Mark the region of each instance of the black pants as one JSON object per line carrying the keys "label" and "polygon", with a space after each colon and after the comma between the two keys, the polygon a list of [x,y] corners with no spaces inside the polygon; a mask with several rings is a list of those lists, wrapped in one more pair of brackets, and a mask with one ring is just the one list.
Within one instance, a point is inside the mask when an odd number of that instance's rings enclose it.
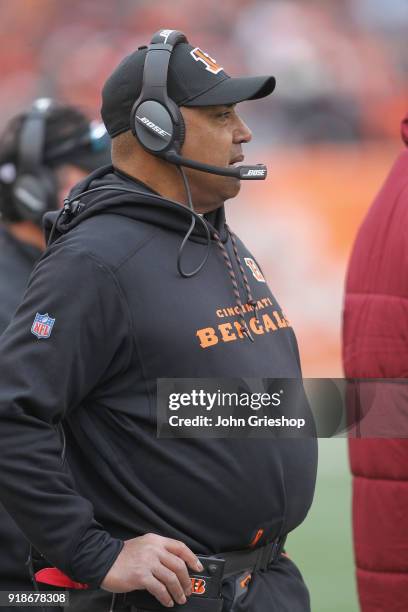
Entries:
{"label": "black pants", "polygon": [[[287,558],[282,556],[278,562],[265,572],[256,572],[247,580],[248,572],[228,578],[224,581],[222,590],[224,602],[222,612],[310,612],[310,601],[308,591],[296,566]],[[111,594],[104,591],[84,592],[70,592],[70,608],[65,608],[65,612],[147,612],[143,609],[128,606],[124,607],[114,602]],[[193,607],[188,602],[183,605],[176,605],[172,608],[163,608],[163,610],[172,610],[176,612],[195,612]]]}

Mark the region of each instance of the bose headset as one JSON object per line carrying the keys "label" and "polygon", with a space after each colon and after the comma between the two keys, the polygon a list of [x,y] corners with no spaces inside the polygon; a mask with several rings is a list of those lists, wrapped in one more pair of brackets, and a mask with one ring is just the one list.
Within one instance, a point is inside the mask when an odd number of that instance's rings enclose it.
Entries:
{"label": "bose headset", "polygon": [[44,212],[58,209],[58,183],[52,167],[55,162],[62,163],[73,163],[72,153],[85,151],[90,154],[99,153],[109,147],[110,139],[103,124],[99,122],[90,122],[88,131],[74,134],[65,138],[61,137],[61,141],[45,150],[47,119],[50,111],[58,105],[50,98],[40,98],[35,101],[22,124],[17,144],[17,155],[16,166],[7,163],[2,166],[0,180],[6,184],[10,184],[14,208],[21,220],[28,220],[40,225]]}
{"label": "bose headset", "polygon": [[233,168],[225,168],[205,164],[182,157],[180,153],[185,137],[185,126],[182,114],[176,103],[168,96],[167,89],[168,70],[172,52],[178,43],[189,43],[186,37],[181,31],[169,30],[160,30],[153,37],[146,53],[141,94],[134,104],[131,112],[130,123],[132,133],[147,151],[179,166],[184,166],[210,173],[247,180],[262,180],[266,178],[267,172],[266,166],[262,164],[251,166],[244,165]]}
{"label": "bose headset", "polygon": [[48,110],[53,104],[50,99],[42,98],[35,101],[22,126],[18,144],[17,165],[17,176],[12,191],[16,209],[22,219],[40,223],[44,213],[49,210],[57,209],[57,184],[53,171],[44,165],[44,152],[46,129],[46,118]]}

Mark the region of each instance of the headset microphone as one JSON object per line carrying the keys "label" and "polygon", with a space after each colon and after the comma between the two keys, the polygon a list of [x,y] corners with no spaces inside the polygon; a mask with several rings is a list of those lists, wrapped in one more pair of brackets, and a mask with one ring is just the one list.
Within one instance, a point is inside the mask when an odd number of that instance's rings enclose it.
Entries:
{"label": "headset microphone", "polygon": [[174,151],[167,151],[161,155],[167,161],[174,164],[218,175],[237,178],[243,180],[264,180],[267,175],[267,168],[264,164],[250,165],[243,165],[235,167],[227,168],[220,167],[206,164],[188,159],[179,155]]}

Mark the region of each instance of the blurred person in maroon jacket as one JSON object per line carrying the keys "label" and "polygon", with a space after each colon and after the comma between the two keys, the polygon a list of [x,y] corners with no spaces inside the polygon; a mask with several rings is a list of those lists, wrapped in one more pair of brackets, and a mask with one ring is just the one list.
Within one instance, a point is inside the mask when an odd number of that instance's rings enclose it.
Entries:
{"label": "blurred person in maroon jacket", "polygon": [[[343,359],[346,378],[361,378],[402,379],[408,377],[408,149],[399,155],[360,228],[353,250],[347,277],[343,327]],[[379,429],[371,418],[372,427],[368,430],[364,419],[361,424],[362,439],[349,439],[350,458],[353,475],[353,527],[358,589],[362,612],[406,612],[408,608],[408,533],[405,526],[408,509],[408,440],[402,439],[408,429],[408,421],[404,415],[405,405],[395,401],[395,390],[403,386],[381,382],[384,401],[376,403],[386,418],[384,430]],[[402,139],[408,147],[408,114],[402,124]],[[379,438],[385,435],[385,426],[389,431],[388,437]],[[393,401],[398,411],[393,412]],[[401,426],[406,422],[405,431]]]}
{"label": "blurred person in maroon jacket", "polygon": [[[8,122],[0,139],[0,210],[1,214],[0,235],[0,334],[4,331],[22,298],[31,270],[45,247],[41,224],[43,213],[61,206],[63,197],[75,183],[82,179],[91,171],[110,162],[110,141],[103,124],[91,122],[77,107],[59,104],[48,99],[42,98],[35,101],[30,111],[15,116]],[[28,556],[29,545],[14,522],[0,504],[0,590],[31,590],[32,586],[28,568],[24,565]],[[18,608],[1,608],[6,611]]]}

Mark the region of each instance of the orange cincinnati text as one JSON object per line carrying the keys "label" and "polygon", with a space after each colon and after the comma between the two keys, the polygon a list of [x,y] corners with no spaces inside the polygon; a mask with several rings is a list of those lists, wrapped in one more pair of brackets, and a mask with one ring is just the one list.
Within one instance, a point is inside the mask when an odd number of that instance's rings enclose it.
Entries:
{"label": "orange cincinnati text", "polygon": [[[240,307],[236,305],[232,307],[222,308],[217,309],[216,312],[217,317],[222,318],[235,316],[241,314]],[[272,300],[268,297],[261,299],[257,301],[257,309],[261,310],[269,306],[273,306]],[[247,303],[243,305],[243,307],[245,312],[252,312],[254,309],[254,307]]]}

